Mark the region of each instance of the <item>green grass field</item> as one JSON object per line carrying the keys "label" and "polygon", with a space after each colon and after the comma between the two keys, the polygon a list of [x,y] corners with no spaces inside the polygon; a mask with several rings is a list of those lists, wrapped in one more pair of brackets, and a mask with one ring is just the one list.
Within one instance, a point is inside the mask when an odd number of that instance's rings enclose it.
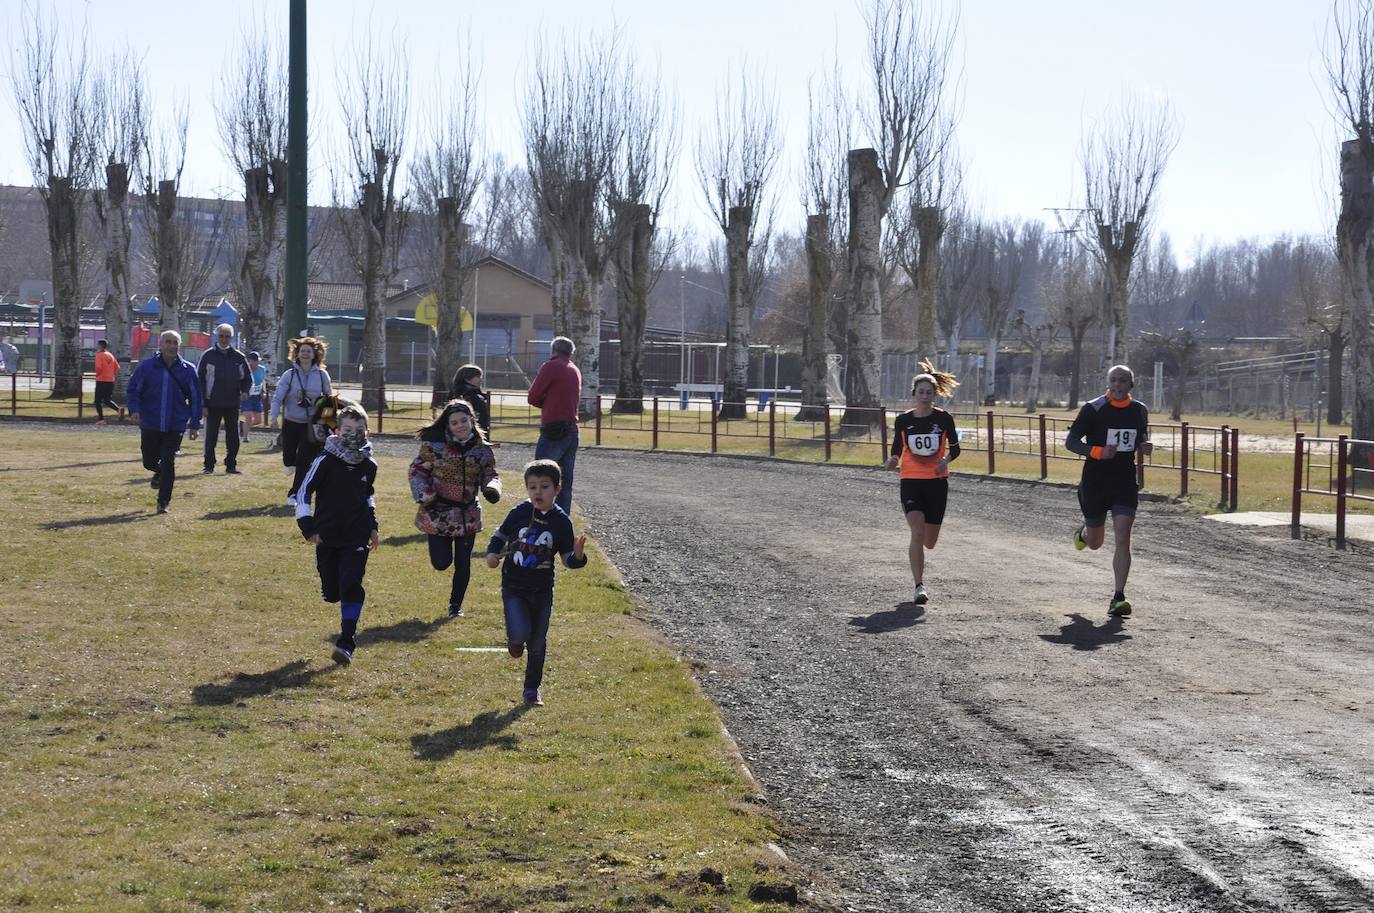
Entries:
{"label": "green grass field", "polygon": [[[497,573],[475,563],[466,619],[444,621],[448,580],[430,568],[399,458],[382,457],[378,499],[383,543],[371,559],[356,662],[339,669],[327,657],[339,614],[319,599],[312,552],[281,503],[286,482],[276,455],[259,454],[261,437],[239,457],[244,476],[200,476],[197,445],[187,442],[170,515],[159,517],[130,433],[5,430],[0,470],[7,498],[4,559],[0,567],[0,712],[6,738],[0,753],[0,908],[50,911],[351,910],[388,911],[759,910],[746,893],[768,859],[775,828],[759,810],[710,704],[699,694],[685,667],[633,616],[629,597],[599,552],[584,571],[560,570],[543,707],[527,711],[519,701],[521,663],[500,652],[466,652],[504,644]],[[706,867],[726,876],[720,889],[699,880]],[[513,501],[487,508],[490,529]]]}

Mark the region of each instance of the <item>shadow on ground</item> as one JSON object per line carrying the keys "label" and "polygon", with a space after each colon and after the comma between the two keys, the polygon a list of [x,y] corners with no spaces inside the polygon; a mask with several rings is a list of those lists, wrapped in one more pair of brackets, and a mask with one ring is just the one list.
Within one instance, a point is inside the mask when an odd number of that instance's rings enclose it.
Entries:
{"label": "shadow on ground", "polygon": [[131,457],[126,459],[94,461],[57,465],[49,465],[26,467],[6,467],[0,468],[0,473],[7,472],[25,472],[34,471],[51,472],[57,470],[91,468],[110,465],[138,462],[138,457]]}
{"label": "shadow on ground", "polygon": [[850,618],[848,624],[857,628],[863,634],[881,634],[924,623],[925,609],[909,601],[899,603],[891,610],[874,613],[868,616],[855,616]]}
{"label": "shadow on ground", "polygon": [[1124,623],[1120,618],[1111,618],[1100,626],[1095,626],[1092,621],[1078,613],[1072,613],[1066,616],[1071,622],[1062,626],[1058,635],[1038,635],[1041,639],[1047,642],[1067,645],[1076,650],[1095,650],[1107,645],[1118,644],[1131,639],[1131,635],[1123,633]]}
{"label": "shadow on ground", "polygon": [[508,750],[515,749],[519,740],[515,734],[501,734],[504,729],[516,721],[528,711],[529,706],[523,703],[503,712],[486,711],[477,715],[471,722],[433,733],[418,733],[411,737],[412,750],[417,759],[430,761],[441,760],[458,752],[478,750],[489,745]]}
{"label": "shadow on ground", "polygon": [[192,689],[193,703],[199,706],[221,705],[230,704],[248,698],[265,696],[282,689],[305,687],[317,677],[332,671],[338,667],[333,665],[311,669],[307,660],[295,660],[275,669],[262,673],[238,673],[228,683],[214,683],[199,685]]}
{"label": "shadow on ground", "polygon": [[131,512],[104,516],[80,518],[62,521],[55,521],[43,524],[43,529],[51,531],[63,530],[76,527],[91,527],[129,523],[146,519],[151,516],[150,511]]}
{"label": "shadow on ground", "polygon": [[427,543],[428,539],[427,535],[423,533],[417,533],[407,536],[388,536],[380,541],[380,545],[385,546],[393,546],[412,545],[418,543]]}
{"label": "shadow on ground", "polygon": [[265,516],[276,517],[294,517],[295,509],[285,505],[273,506],[264,505],[259,507],[242,508],[233,510],[207,512],[202,519],[209,520],[218,520]]}

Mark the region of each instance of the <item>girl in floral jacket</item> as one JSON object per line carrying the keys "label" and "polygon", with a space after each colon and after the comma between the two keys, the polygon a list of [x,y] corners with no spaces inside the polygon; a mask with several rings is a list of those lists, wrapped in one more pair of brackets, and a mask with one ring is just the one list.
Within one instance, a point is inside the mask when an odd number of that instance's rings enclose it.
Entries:
{"label": "girl in floral jacket", "polygon": [[431,562],[436,570],[445,571],[452,565],[453,573],[448,613],[449,617],[463,617],[462,604],[470,578],[471,554],[477,533],[482,529],[482,512],[478,497],[479,493],[493,504],[500,500],[501,482],[496,470],[493,451],[476,422],[472,407],[463,400],[451,400],[433,423],[418,430],[420,452],[409,468],[409,479],[413,496],[419,505],[415,521],[416,528],[427,535]]}

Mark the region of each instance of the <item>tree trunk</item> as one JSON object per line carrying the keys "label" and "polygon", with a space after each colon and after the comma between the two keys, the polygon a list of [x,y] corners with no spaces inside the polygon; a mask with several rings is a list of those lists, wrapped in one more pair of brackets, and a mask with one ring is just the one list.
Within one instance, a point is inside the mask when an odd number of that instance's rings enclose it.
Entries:
{"label": "tree trunk", "polygon": [[880,286],[882,201],[884,185],[876,151],[870,148],[849,151],[848,159],[850,222],[849,253],[850,284],[848,291],[849,326],[853,343],[850,352],[852,389],[842,424],[875,426],[880,422],[882,354],[883,350],[882,305]]}
{"label": "tree trunk", "polygon": [[1344,418],[1343,399],[1343,358],[1347,340],[1342,330],[1328,335],[1327,422],[1331,425],[1341,424]]}
{"label": "tree trunk", "polygon": [[157,266],[157,280],[161,314],[161,325],[164,330],[180,330],[182,305],[180,284],[182,251],[176,225],[177,193],[175,182],[170,180],[159,181],[156,204],[157,242],[158,247]]}
{"label": "tree trunk", "polygon": [[130,355],[129,292],[129,249],[131,236],[128,209],[129,176],[127,164],[111,163],[106,166],[106,189],[102,209],[106,246],[105,266],[106,272],[106,291],[104,301],[105,333],[111,354],[116,358],[118,367],[114,397],[122,401],[129,374],[128,360]]}
{"label": "tree trunk", "polygon": [[435,368],[432,386],[432,404],[437,405],[447,401],[452,379],[463,362],[462,301],[470,269],[464,269],[464,256],[468,240],[468,227],[462,223],[459,201],[451,196],[438,199],[438,224],[440,263],[439,283],[436,289]]}
{"label": "tree trunk", "polygon": [[1107,354],[1113,364],[1128,364],[1127,330],[1129,283],[1133,254],[1122,253],[1113,257],[1109,264],[1110,302],[1109,345]]}
{"label": "tree trunk", "polygon": [[996,371],[999,336],[989,329],[985,359],[985,368],[983,398],[983,403],[990,406],[996,399]]}
{"label": "tree trunk", "polygon": [[53,347],[51,364],[53,397],[81,396],[79,321],[80,305],[77,193],[70,178],[51,176],[48,180],[47,215],[53,288],[52,307]]}
{"label": "tree trunk", "polygon": [[[243,349],[262,351],[267,359],[274,359],[281,342],[284,302],[281,292],[281,262],[284,219],[283,197],[286,179],[286,164],[278,159],[269,168],[260,167],[244,171],[245,228],[246,240],[243,260],[239,267],[240,305],[240,332]],[[303,328],[289,328],[293,335]]]}
{"label": "tree trunk", "polygon": [[594,415],[599,389],[599,366],[601,325],[601,278],[592,275],[584,262],[578,259],[568,259],[568,271],[567,325],[565,334],[573,341],[576,351],[575,358],[582,377],[582,391],[579,404],[579,416],[584,419]]}
{"label": "tree trunk", "polygon": [[1073,411],[1079,408],[1082,360],[1086,327],[1071,332],[1070,375],[1070,383],[1068,408]]}
{"label": "tree trunk", "polygon": [[1032,364],[1025,409],[1026,413],[1033,413],[1037,411],[1039,403],[1043,352],[1043,348],[1037,345],[1032,352]]}
{"label": "tree trunk", "polygon": [[752,206],[738,206],[729,208],[726,233],[727,285],[727,306],[726,375],[724,379],[722,401],[719,414],[721,419],[743,419],[747,414],[745,403],[747,395],[752,302],[748,290],[750,236],[753,214]]}
{"label": "tree trunk", "polygon": [[936,324],[937,300],[941,270],[940,247],[946,224],[943,210],[937,207],[914,207],[913,219],[918,235],[918,256],[916,282],[917,314],[915,348],[918,355],[932,355],[936,342]]}
{"label": "tree trunk", "polygon": [[823,213],[808,216],[805,244],[808,268],[808,299],[807,320],[803,331],[802,352],[801,406],[795,417],[795,421],[810,422],[823,420],[828,404],[828,339],[828,308],[834,277],[830,221],[828,214]]}
{"label": "tree trunk", "polygon": [[362,249],[362,268],[360,278],[363,286],[364,312],[362,372],[362,403],[365,409],[376,412],[383,408],[385,386],[386,342],[384,287],[386,256],[384,229],[386,225],[382,183],[368,181],[363,187],[361,211]]}
{"label": "tree trunk", "polygon": [[1189,355],[1183,354],[1178,357],[1178,375],[1175,389],[1172,396],[1171,421],[1180,422],[1184,404],[1185,392],[1191,368],[1191,359]]}
{"label": "tree trunk", "polygon": [[[1341,209],[1337,225],[1338,256],[1350,289],[1350,341],[1354,362],[1354,402],[1352,411],[1351,438],[1368,440],[1374,439],[1374,326],[1370,325],[1374,318],[1374,143],[1367,139],[1355,139],[1342,143],[1340,153]],[[1355,448],[1354,463],[1362,468],[1369,468],[1362,448]]]}
{"label": "tree trunk", "polygon": [[616,234],[620,245],[616,252],[616,276],[617,313],[620,333],[619,372],[616,398],[611,411],[618,413],[636,414],[644,412],[643,345],[652,275],[653,208],[647,204],[622,204],[616,214],[622,225]]}

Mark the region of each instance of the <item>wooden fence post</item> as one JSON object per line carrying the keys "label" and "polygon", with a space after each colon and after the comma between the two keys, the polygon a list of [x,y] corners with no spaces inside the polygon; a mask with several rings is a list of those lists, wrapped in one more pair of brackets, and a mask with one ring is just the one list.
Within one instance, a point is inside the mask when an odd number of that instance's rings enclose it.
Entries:
{"label": "wooden fence post", "polygon": [[1181,475],[1180,490],[1180,496],[1186,496],[1188,492],[1189,479],[1188,475],[1189,465],[1189,424],[1185,420],[1181,425],[1180,439],[1181,443],[1180,456]]}
{"label": "wooden fence post", "polygon": [[988,443],[988,473],[990,476],[995,474],[995,446],[994,423],[994,413],[990,409],[986,414],[987,437]]}
{"label": "wooden fence post", "polygon": [[881,432],[880,437],[880,463],[885,463],[888,458],[888,447],[887,430],[886,411],[885,407],[879,407],[879,423]]}
{"label": "wooden fence post", "polygon": [[1040,479],[1046,479],[1048,475],[1047,429],[1047,417],[1043,412],[1038,415],[1039,421],[1040,474]]}
{"label": "wooden fence post", "polygon": [[718,453],[718,439],[719,405],[713,402],[711,412],[711,453]]}
{"label": "wooden fence post", "polygon": [[1290,536],[1294,539],[1300,538],[1301,497],[1305,456],[1304,435],[1301,431],[1295,434],[1294,466],[1291,505]]}
{"label": "wooden fence post", "polygon": [[1336,544],[1338,549],[1344,550],[1346,546],[1345,539],[1345,527],[1347,500],[1346,489],[1346,477],[1348,466],[1348,436],[1343,434],[1338,437],[1338,462],[1336,504]]}
{"label": "wooden fence post", "polygon": [[1239,428],[1231,428],[1231,447],[1229,491],[1229,512],[1237,511],[1239,467]]}
{"label": "wooden fence post", "polygon": [[770,457],[775,456],[776,452],[776,411],[777,401],[775,396],[770,398],[769,407],[769,453]]}
{"label": "wooden fence post", "polygon": [[832,459],[832,434],[831,415],[829,403],[824,404],[824,429],[825,461],[828,462]]}
{"label": "wooden fence post", "polygon": [[659,448],[659,423],[660,415],[659,411],[660,405],[658,396],[652,397],[652,444],[651,449],[656,450]]}
{"label": "wooden fence post", "polygon": [[1226,507],[1229,501],[1229,476],[1231,472],[1229,454],[1229,426],[1223,425],[1220,432],[1220,441],[1219,446],[1221,451],[1220,496],[1218,504],[1222,507]]}

